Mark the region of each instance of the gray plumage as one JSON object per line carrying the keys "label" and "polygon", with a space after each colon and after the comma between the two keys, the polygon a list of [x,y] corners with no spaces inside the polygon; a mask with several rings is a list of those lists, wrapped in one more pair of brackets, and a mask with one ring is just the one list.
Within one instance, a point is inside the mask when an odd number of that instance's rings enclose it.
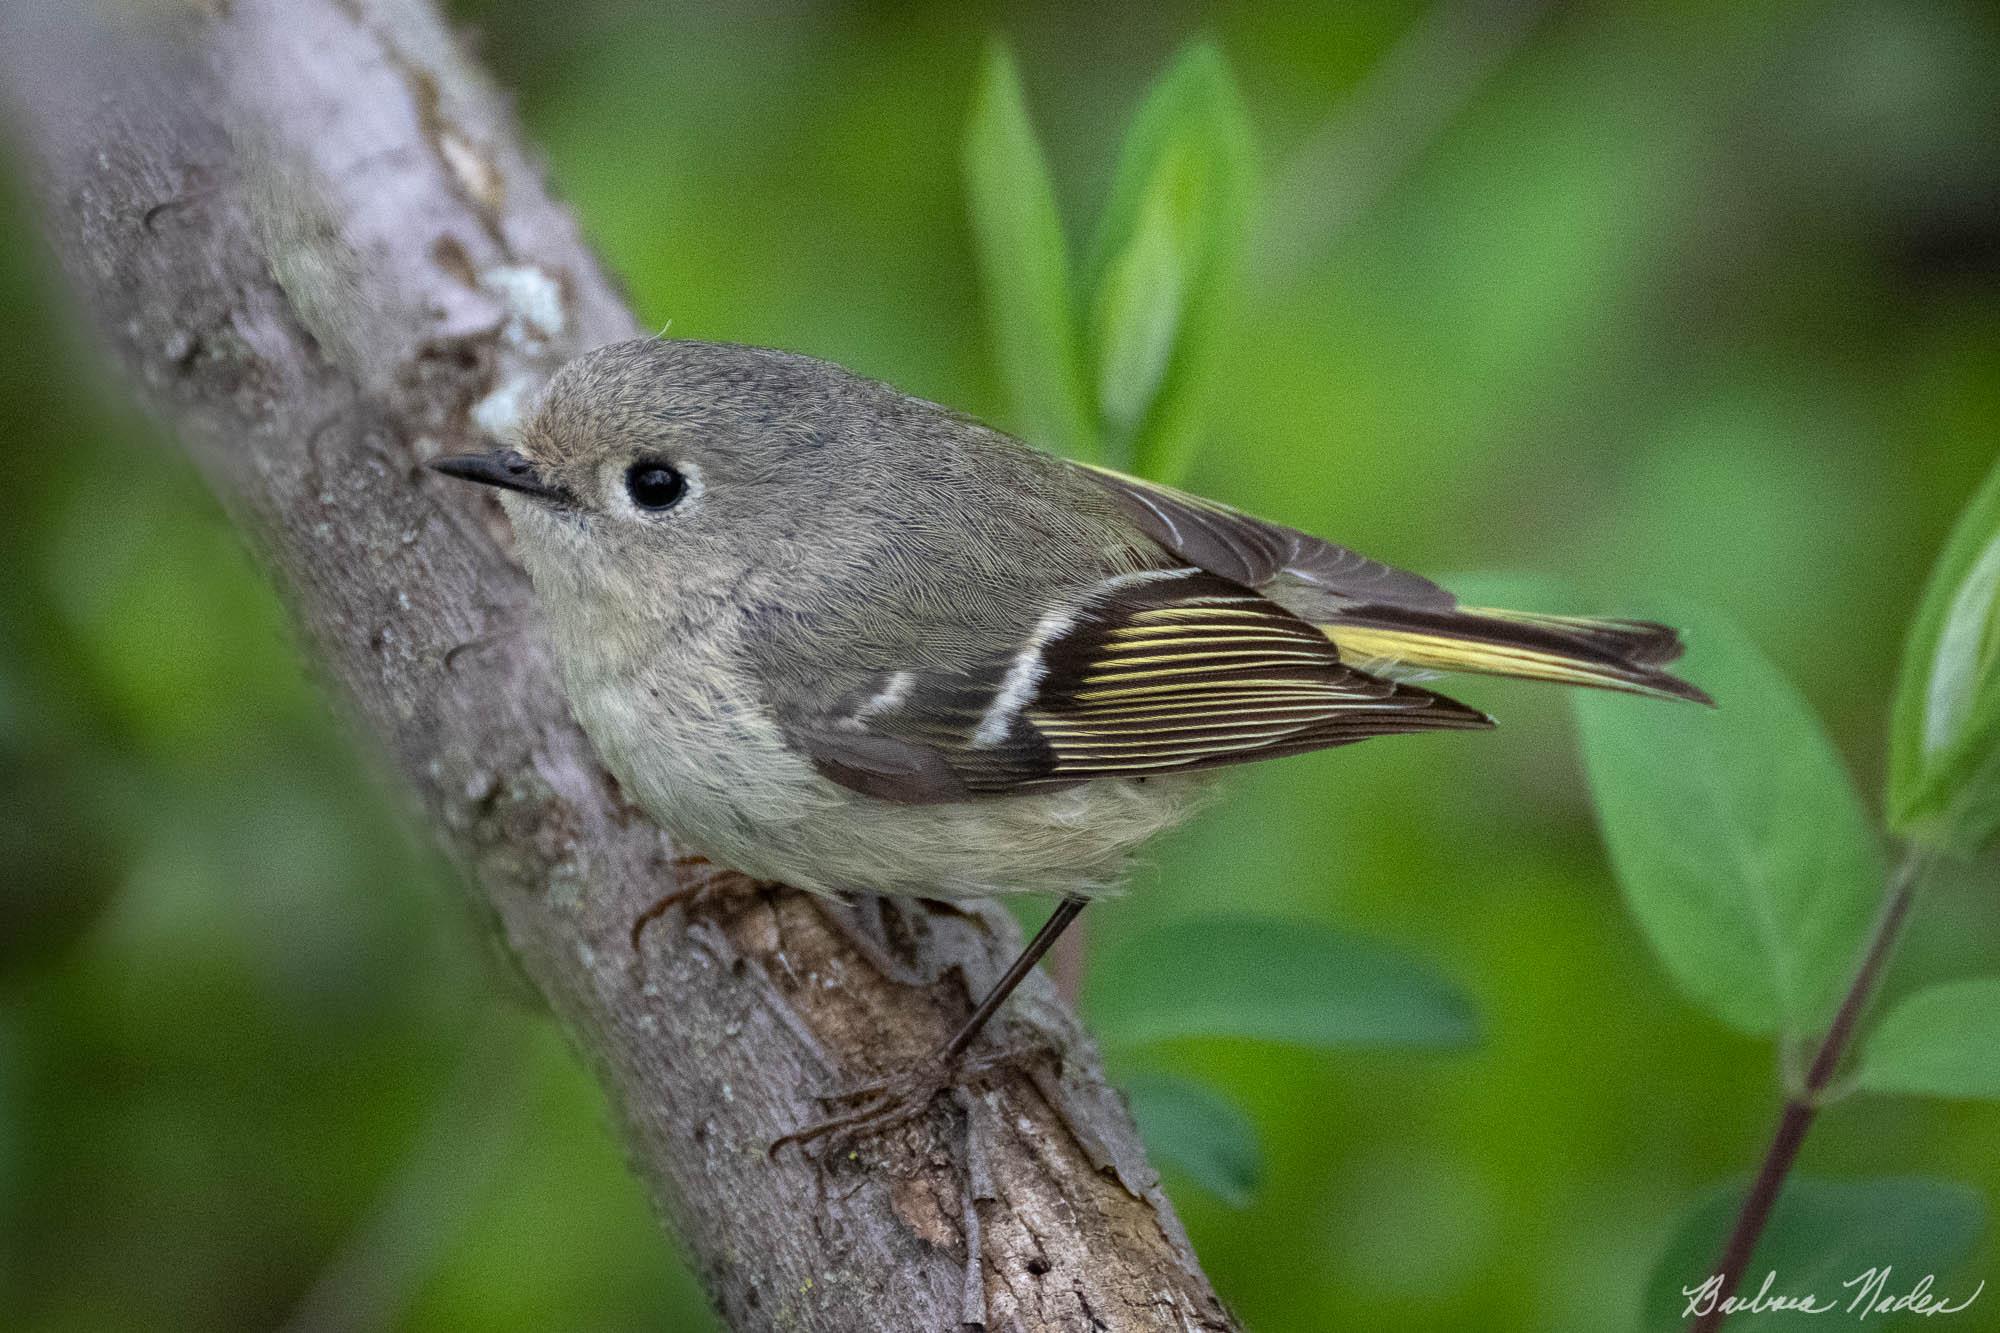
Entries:
{"label": "gray plumage", "polygon": [[[573,361],[550,382],[513,455],[463,460],[457,474],[502,486],[522,557],[538,589],[575,713],[627,790],[684,844],[747,874],[821,892],[868,891],[950,897],[1029,891],[1087,895],[1116,886],[1135,847],[1189,815],[1210,768],[1398,731],[1488,726],[1485,716],[1396,676],[1440,669],[1484,670],[1693,698],[1700,693],[1658,669],[1679,651],[1673,632],[1657,625],[1467,611],[1435,584],[1302,534],[1166,488],[1070,464],[934,405],[810,358],[757,348],[645,340],[606,347]],[[634,494],[673,498],[649,509]]]}

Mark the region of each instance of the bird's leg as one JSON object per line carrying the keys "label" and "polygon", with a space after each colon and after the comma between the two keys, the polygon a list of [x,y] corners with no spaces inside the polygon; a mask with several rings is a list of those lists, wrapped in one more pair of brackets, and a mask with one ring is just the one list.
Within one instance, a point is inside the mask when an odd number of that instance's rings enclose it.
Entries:
{"label": "bird's leg", "polygon": [[[715,866],[705,856],[688,855],[676,858],[671,866],[676,873],[677,887],[659,898],[634,917],[629,930],[629,941],[635,957],[642,959],[641,938],[646,928],[677,907],[724,891],[755,887],[755,882],[739,872]],[[691,872],[695,877],[685,883],[679,882],[682,876]]]}
{"label": "bird's leg", "polygon": [[1061,901],[1044,924],[955,1034],[930,1057],[932,1061],[949,1064],[962,1056],[1000,1007],[1084,909],[1088,900],[1081,897],[1067,897]]}
{"label": "bird's leg", "polygon": [[997,1011],[1084,908],[1088,899],[1068,896],[1061,903],[953,1035],[914,1066],[898,1074],[822,1097],[823,1101],[858,1103],[853,1110],[808,1125],[775,1139],[768,1151],[774,1155],[787,1144],[806,1145],[834,1134],[850,1140],[880,1134],[922,1114],[939,1094],[972,1078],[1019,1060],[1023,1051],[1013,1047],[968,1059],[966,1053]]}

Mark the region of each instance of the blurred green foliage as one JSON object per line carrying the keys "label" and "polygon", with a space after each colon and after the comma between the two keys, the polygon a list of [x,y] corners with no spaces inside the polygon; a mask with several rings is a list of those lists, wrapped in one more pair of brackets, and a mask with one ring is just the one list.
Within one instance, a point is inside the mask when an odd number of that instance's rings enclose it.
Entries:
{"label": "blurred green foliage", "polygon": [[1044,157],[1027,112],[1016,63],[1005,46],[995,42],[989,49],[967,125],[963,162],[971,223],[983,272],[985,304],[998,366],[1009,390],[1020,433],[1035,442],[1084,461],[1099,461],[1103,456],[1076,319],[1069,254]]}
{"label": "blurred green foliage", "polygon": [[[1936,855],[1928,842],[1902,846],[1891,871],[1847,773],[1813,714],[1786,678],[1750,642],[1713,614],[1686,611],[1675,617],[1694,645],[1683,666],[1721,705],[1707,714],[1637,710],[1609,695],[1576,695],[1587,770],[1608,847],[1634,918],[1687,996],[1743,1032],[1778,1036],[1788,1119],[1797,1105],[1823,1109],[1857,1092],[2000,1099],[2000,977],[1966,977],[1928,987],[1904,998],[1866,1039],[1866,1056],[1852,1061],[1852,1036],[1877,994],[1882,959],[1893,960],[1902,925]],[[1748,1229],[1745,1253],[1726,1258],[1732,1211],[1712,1198],[1691,1210],[1648,1286],[1643,1323],[1668,1328],[1718,1309],[1753,1327],[1791,1327],[1841,1308],[1891,1320],[1961,1312],[1977,1299],[1916,1287],[1922,1276],[1946,1278],[1985,1230],[1986,1199],[1956,1183],[1895,1179],[1830,1182],[1796,1178],[1781,1129],[1765,1157],[1785,1206],[1766,1212],[1732,1193]],[[1949,776],[1931,776],[1940,809],[1958,811],[1978,802],[1993,757],[1967,753]],[[1940,635],[1913,634],[1912,650],[1929,656],[1927,637],[1950,643],[1960,619],[1985,620],[1985,607],[1955,613]],[[1941,564],[1950,571],[1967,529],[1990,506],[1983,495],[1962,520]],[[1889,1272],[1871,1294],[1866,1273],[1896,1266],[1869,1252],[1903,1254],[1901,1282]],[[1958,710],[1975,715],[1986,706],[1976,676]],[[1943,1231],[1916,1224],[1937,1208],[1953,1220]],[[1742,1285],[1725,1293],[1718,1269],[1734,1270]]]}
{"label": "blurred green foliage", "polygon": [[1609,853],[1634,915],[1682,989],[1725,1021],[1750,1034],[1805,1038],[1823,1032],[1849,986],[1864,940],[1884,898],[1885,870],[1879,838],[1839,758],[1803,698],[1750,641],[1725,621],[1677,608],[1669,614],[1692,644],[1679,670],[1715,697],[1714,710],[1672,708],[1605,693],[1576,695],[1583,750]]}
{"label": "blurred green foliage", "polygon": [[1913,624],[1892,708],[1888,806],[1894,823],[1925,842],[1975,849],[1989,838],[2000,818],[2000,639],[2000,509],[2000,466],[1995,466],[1955,527],[1934,569]]}
{"label": "blurred green foliage", "polygon": [[[1815,1313],[1795,1308],[1756,1310],[1732,1316],[1725,1325],[1733,1333],[1799,1333],[1837,1319],[1895,1326],[1899,1315],[1891,1308],[1861,1316],[1857,1311],[1878,1308],[1865,1295],[1869,1270],[1888,1269],[1879,1292],[1892,1302],[1910,1292],[1918,1275],[1957,1265],[1976,1246],[1982,1226],[1982,1203],[1977,1192],[1964,1186],[1918,1177],[1850,1180],[1794,1179],[1778,1202],[1764,1243],[1755,1251],[1745,1297],[1757,1294],[1767,1272],[1780,1275],[1768,1288],[1773,1296],[1810,1297]],[[1685,1326],[1684,1273],[1701,1271],[1712,1259],[1742,1200],[1741,1185],[1712,1191],[1673,1238],[1647,1297],[1646,1333],[1671,1333]],[[1991,1327],[1970,1286],[1954,1290],[1939,1284],[1931,1294],[1946,1310],[1963,1306],[1967,1312],[1901,1317],[1903,1323],[1920,1318],[1947,1326]]]}
{"label": "blurred green foliage", "polygon": [[1935,1096],[2000,1098],[2000,978],[1987,976],[1945,982],[1910,994],[1888,1012],[1868,1039],[1856,1076],[1859,1086],[1871,1091]]}
{"label": "blurred green foliage", "polygon": [[986,309],[1001,368],[1025,437],[1088,462],[1105,463],[1158,480],[1179,480],[1204,432],[1217,361],[1231,331],[1254,204],[1251,129],[1223,56],[1210,42],[1185,47],[1149,90],[1129,125],[1082,275],[1073,274],[1045,160],[1029,118],[1015,60],[1004,44],[990,46],[967,126],[964,154],[970,218],[984,279]]}
{"label": "blurred green foliage", "polygon": [[[1084,994],[1095,1032],[1110,1051],[1188,1037],[1231,1037],[1283,1042],[1306,1048],[1377,1047],[1463,1048],[1477,1041],[1477,1021],[1466,998],[1446,980],[1395,951],[1312,920],[1282,920],[1240,912],[1232,915],[1191,915],[1115,939],[1094,962]],[[1199,961],[1199,966],[1160,966],[1161,959]]]}
{"label": "blurred green foliage", "polygon": [[[1800,687],[1862,793],[1882,790],[1895,666],[1933,559],[2000,447],[2000,17],[1968,0],[1551,5],[1481,83],[1461,85],[1467,35],[1420,4],[1079,7],[572,4],[559,25],[524,0],[456,4],[645,318],[674,332],[804,349],[1032,434],[1055,431],[1008,390],[1005,331],[989,329],[961,135],[1006,34],[1051,182],[1047,212],[1074,238],[1117,199],[1123,131],[1195,32],[1227,54],[1266,186],[1231,335],[1218,340],[1192,487],[1418,568],[1538,570],[1581,589],[1575,609],[1643,613],[1690,598],[1718,606]],[[90,370],[17,189],[1,269],[0,784],[0,1327],[29,1329],[307,1327],[507,1329],[713,1326],[622,1169],[596,1094],[549,1031],[499,998],[451,886],[301,668],[273,594],[186,466]],[[1591,820],[1568,716],[1549,689],[1476,680],[1455,691],[1502,718],[1499,733],[1385,741],[1238,772],[1216,811],[1160,849],[1125,901],[1093,911],[1100,959],[1191,919],[1236,910],[1385,942],[1471,996],[1481,1044],[1423,1055],[1166,1033],[1126,1065],[1151,1132],[1226,1145],[1247,1118],[1262,1159],[1180,1153],[1174,1193],[1221,1292],[1256,1329],[1598,1330],[1637,1326],[1639,1296],[1691,1199],[1755,1161],[1777,1105],[1769,1051],[1686,1001],[1624,911]],[[1858,1097],[1818,1125],[1801,1165],[1816,1178],[1926,1175],[2000,1198],[2000,1109],[1983,1102]],[[1890,1001],[1994,967],[2000,924],[1990,859],[1940,870],[1889,980]],[[1995,1243],[1913,1203],[1937,1242],[1886,1259],[1996,1273]],[[1209,960],[1191,946],[1152,965],[1193,985]],[[1385,174],[1358,210],[1320,184]],[[1993,1295],[1948,1327],[2000,1327]],[[1838,1221],[1845,1194],[1795,1200]],[[1075,274],[1074,328],[1098,318]]]}

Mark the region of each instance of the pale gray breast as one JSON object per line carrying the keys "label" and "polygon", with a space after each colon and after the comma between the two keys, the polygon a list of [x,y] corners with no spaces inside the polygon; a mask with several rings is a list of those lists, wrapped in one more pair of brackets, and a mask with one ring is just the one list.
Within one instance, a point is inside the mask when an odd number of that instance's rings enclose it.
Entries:
{"label": "pale gray breast", "polygon": [[681,840],[702,851],[744,863],[735,853],[761,839],[760,829],[803,821],[838,797],[785,740],[756,672],[745,664],[738,626],[724,613],[708,621],[662,626],[646,651],[614,669],[601,657],[597,667],[583,666],[580,654],[565,653],[567,689],[579,719],[613,772],[637,803]]}

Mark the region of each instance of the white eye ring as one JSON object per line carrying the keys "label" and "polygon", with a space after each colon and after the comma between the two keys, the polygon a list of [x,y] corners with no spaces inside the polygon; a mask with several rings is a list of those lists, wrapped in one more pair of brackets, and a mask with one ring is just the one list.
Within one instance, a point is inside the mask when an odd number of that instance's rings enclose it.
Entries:
{"label": "white eye ring", "polygon": [[641,457],[615,469],[608,469],[605,484],[615,508],[621,508],[638,518],[658,521],[682,510],[703,491],[699,473],[693,466],[650,455]]}

